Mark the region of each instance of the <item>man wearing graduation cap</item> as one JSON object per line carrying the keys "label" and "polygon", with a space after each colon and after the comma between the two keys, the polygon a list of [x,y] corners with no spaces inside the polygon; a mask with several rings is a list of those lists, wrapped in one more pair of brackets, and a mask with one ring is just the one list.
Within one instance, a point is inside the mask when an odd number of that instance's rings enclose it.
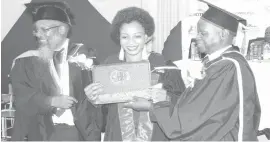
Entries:
{"label": "man wearing graduation cap", "polygon": [[[11,76],[15,99],[15,120],[12,137],[13,141],[25,140],[26,135],[28,140],[39,141],[68,141],[89,140],[100,141],[100,129],[97,123],[100,121],[99,114],[100,110],[91,105],[87,100],[83,90],[84,86],[84,79],[87,79],[87,75],[85,76],[82,71],[81,64],[73,58],[72,63],[69,59],[68,49],[71,47],[69,40],[71,33],[71,29],[74,24],[74,18],[66,3],[62,2],[43,2],[39,3],[32,3],[26,4],[27,8],[32,14],[34,25],[33,35],[36,37],[38,50],[31,50],[24,53],[17,57],[14,61],[11,72]],[[78,44],[75,48],[71,48],[71,56],[77,55],[83,53],[86,57],[89,55],[84,48],[78,48],[82,45]]]}
{"label": "man wearing graduation cap", "polygon": [[235,36],[237,31],[238,25],[243,19],[232,14],[211,4],[207,3],[209,8],[202,16],[198,23],[198,31],[197,44],[200,50],[207,53],[207,57],[203,60],[204,66],[202,73],[204,78],[196,80],[194,86],[187,88],[178,100],[171,114],[168,102],[161,102],[151,105],[148,101],[141,99],[140,103],[145,105],[140,109],[150,109],[151,117],[151,121],[158,123],[160,127],[170,140],[191,141],[256,141],[258,128],[260,119],[260,106],[256,89],[254,76],[246,60],[232,45]]}

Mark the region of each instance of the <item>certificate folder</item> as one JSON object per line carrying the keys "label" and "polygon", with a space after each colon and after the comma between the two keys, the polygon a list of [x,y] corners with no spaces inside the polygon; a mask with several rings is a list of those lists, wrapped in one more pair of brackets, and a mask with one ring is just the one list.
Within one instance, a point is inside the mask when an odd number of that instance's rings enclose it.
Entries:
{"label": "certificate folder", "polygon": [[109,94],[127,92],[136,91],[146,89],[150,87],[151,85],[151,74],[150,65],[148,61],[141,61],[139,62],[126,63],[122,63],[103,65],[99,65],[94,67],[92,71],[93,81],[101,83],[104,87],[104,92],[105,94]]}

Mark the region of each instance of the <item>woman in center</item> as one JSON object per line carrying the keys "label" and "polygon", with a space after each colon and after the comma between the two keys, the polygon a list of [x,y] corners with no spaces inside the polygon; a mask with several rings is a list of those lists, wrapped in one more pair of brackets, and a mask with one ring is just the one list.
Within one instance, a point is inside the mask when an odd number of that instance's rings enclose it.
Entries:
{"label": "woman in center", "polygon": [[[113,19],[112,24],[111,37],[116,44],[118,44],[121,48],[119,55],[109,56],[105,62],[107,64],[126,62],[134,62],[146,60],[150,61],[151,71],[155,67],[164,66],[166,65],[163,56],[157,53],[149,52],[150,48],[155,27],[153,18],[151,17],[149,13],[142,9],[134,7],[130,7],[119,11]],[[140,104],[138,100],[136,103],[122,103],[103,105],[104,118],[106,119],[105,136],[104,140],[107,141],[166,141],[168,140],[157,124],[150,121],[149,112],[144,109],[144,104]],[[163,89],[167,90],[167,95],[173,100],[177,100],[175,94],[181,94],[185,88],[180,71],[172,70],[168,70],[163,73],[152,73],[152,80],[154,75],[155,74],[157,81],[163,84]],[[96,83],[92,83],[85,88],[85,92],[88,98],[91,102],[95,100],[99,94],[102,94],[103,89],[102,84]]]}

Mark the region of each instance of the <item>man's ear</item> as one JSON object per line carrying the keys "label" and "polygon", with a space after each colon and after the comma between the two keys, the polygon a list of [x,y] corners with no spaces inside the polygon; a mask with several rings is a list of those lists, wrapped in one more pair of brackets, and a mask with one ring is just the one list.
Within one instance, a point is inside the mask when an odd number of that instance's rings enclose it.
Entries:
{"label": "man's ear", "polygon": [[222,29],[221,33],[220,31],[220,36],[222,40],[226,39],[229,35],[230,34],[229,30],[226,29]]}
{"label": "man's ear", "polygon": [[62,35],[66,34],[67,29],[68,31],[67,27],[63,26],[60,26],[58,31],[60,31],[58,32]]}

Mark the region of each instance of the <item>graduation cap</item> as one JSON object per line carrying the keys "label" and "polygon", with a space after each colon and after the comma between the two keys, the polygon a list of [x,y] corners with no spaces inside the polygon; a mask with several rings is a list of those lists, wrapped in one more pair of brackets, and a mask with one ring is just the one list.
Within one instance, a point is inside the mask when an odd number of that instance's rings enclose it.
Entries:
{"label": "graduation cap", "polygon": [[35,22],[39,20],[46,20],[44,19],[50,20],[54,20],[61,21],[61,22],[69,24],[71,27],[71,25],[75,25],[74,19],[74,15],[72,14],[68,5],[64,2],[31,2],[24,5],[26,6],[28,11],[32,14],[33,18],[34,23]]}
{"label": "graduation cap", "polygon": [[229,30],[234,33],[237,33],[239,23],[243,24],[245,27],[247,24],[246,20],[236,15],[218,7],[204,0],[199,0],[199,1],[207,4],[209,8],[207,11],[205,11],[201,18],[211,23],[215,24],[215,25],[226,29]]}

